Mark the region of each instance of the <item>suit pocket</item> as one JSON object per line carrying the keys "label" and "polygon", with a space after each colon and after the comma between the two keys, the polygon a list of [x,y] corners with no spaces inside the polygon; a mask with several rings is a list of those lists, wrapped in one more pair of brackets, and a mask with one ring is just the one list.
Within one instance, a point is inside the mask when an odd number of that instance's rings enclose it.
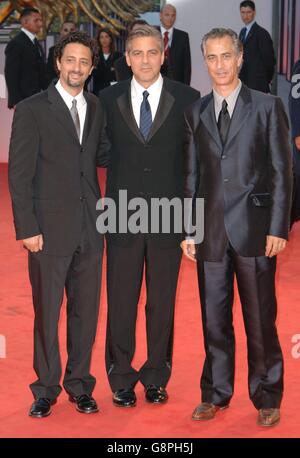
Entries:
{"label": "suit pocket", "polygon": [[251,194],[250,197],[254,206],[259,207],[269,207],[271,204],[271,197],[270,193],[254,193],[256,194]]}

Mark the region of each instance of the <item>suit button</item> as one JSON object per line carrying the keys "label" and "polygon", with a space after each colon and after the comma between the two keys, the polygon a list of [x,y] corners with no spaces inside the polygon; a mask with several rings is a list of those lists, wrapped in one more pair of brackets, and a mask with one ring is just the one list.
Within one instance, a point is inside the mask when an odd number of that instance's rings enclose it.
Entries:
{"label": "suit button", "polygon": [[225,178],[224,181],[224,183],[228,183],[230,180],[227,178]]}
{"label": "suit button", "polygon": [[81,196],[80,199],[80,201],[84,201],[87,199],[83,196]]}
{"label": "suit button", "polygon": [[223,160],[227,159],[227,156],[226,155],[222,155],[221,158]]}
{"label": "suit button", "polygon": [[82,146],[80,149],[81,154],[82,153],[84,152],[84,148]]}
{"label": "suit button", "polygon": [[144,172],[149,173],[152,171],[150,168],[144,168]]}
{"label": "suit button", "polygon": [[81,177],[84,177],[84,172],[81,172],[80,176],[81,174]]}

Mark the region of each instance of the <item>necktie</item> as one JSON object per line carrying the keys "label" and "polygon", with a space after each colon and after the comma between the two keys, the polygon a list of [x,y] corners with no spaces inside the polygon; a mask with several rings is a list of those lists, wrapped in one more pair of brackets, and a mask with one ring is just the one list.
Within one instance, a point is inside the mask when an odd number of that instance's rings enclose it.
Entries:
{"label": "necktie", "polygon": [[146,140],[149,134],[152,124],[152,117],[151,108],[148,99],[149,94],[146,90],[143,93],[143,100],[141,104],[140,113],[140,131],[144,138]]}
{"label": "necktie", "polygon": [[169,33],[170,32],[166,31],[164,33],[164,52],[167,59],[169,59]]}
{"label": "necktie", "polygon": [[75,127],[78,137],[79,141],[80,139],[80,121],[78,112],[77,107],[77,103],[76,99],[73,99],[72,104],[70,111]]}
{"label": "necktie", "polygon": [[240,39],[242,43],[245,43],[246,39],[247,29],[245,26],[241,31],[240,35]]}
{"label": "necktie", "polygon": [[44,57],[43,56],[42,50],[38,41],[37,38],[34,38],[33,42],[35,47],[37,50],[40,57]]}
{"label": "necktie", "polygon": [[222,103],[222,108],[219,115],[218,122],[218,127],[223,146],[225,144],[231,119],[229,113],[227,109],[228,105],[225,99],[224,99]]}

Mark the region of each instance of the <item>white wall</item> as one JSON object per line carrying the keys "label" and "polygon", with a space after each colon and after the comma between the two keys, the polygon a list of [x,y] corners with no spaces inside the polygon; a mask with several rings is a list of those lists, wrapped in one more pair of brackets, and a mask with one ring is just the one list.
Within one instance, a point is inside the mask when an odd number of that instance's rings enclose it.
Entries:
{"label": "white wall", "polygon": [[[191,43],[192,63],[192,80],[191,85],[200,90],[203,95],[210,92],[210,82],[204,64],[200,47],[202,36],[214,27],[230,27],[238,33],[243,25],[240,18],[239,9],[240,0],[171,0],[166,2],[174,5],[177,10],[177,16],[176,27],[189,33]],[[271,33],[272,31],[272,0],[256,0],[257,22],[265,28]]]}

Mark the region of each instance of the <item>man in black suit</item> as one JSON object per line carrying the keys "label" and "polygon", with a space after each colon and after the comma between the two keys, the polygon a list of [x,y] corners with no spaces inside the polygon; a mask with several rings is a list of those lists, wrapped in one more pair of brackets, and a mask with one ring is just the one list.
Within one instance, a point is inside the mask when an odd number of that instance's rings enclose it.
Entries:
{"label": "man in black suit", "polygon": [[240,14],[245,26],[240,32],[239,37],[243,44],[244,50],[243,64],[240,73],[240,78],[242,82],[252,89],[258,90],[266,93],[270,93],[270,85],[274,74],[276,61],[272,39],[268,31],[257,24],[255,20],[256,10],[255,4],[252,0],[247,0],[240,3]]}
{"label": "man in black suit", "polygon": [[34,8],[27,8],[22,11],[20,20],[22,25],[21,30],[8,44],[5,50],[6,59],[5,62],[5,76],[8,93],[8,108],[14,108],[18,102],[30,96],[39,92],[47,87],[44,52],[36,37],[42,26],[42,19],[39,11]]}
{"label": "man in black suit", "polygon": [[[47,63],[46,67],[48,84],[55,80],[56,81],[58,80],[58,76],[55,68],[55,64],[54,55],[55,45],[49,48]],[[72,21],[66,20],[68,21],[63,22],[60,32],[60,39],[64,37],[70,33],[72,33],[76,31],[76,24]]]}
{"label": "man in black suit", "polygon": [[97,98],[93,95],[83,92],[84,83],[97,63],[97,45],[88,35],[76,32],[62,39],[55,50],[56,62],[61,75],[56,85],[52,85],[45,91],[17,104],[13,122],[9,158],[9,181],[17,240],[22,240],[29,253],[29,270],[35,315],[34,332],[34,366],[38,379],[30,386],[35,399],[28,415],[38,418],[48,416],[60,392],[61,367],[58,342],[58,324],[60,309],[65,288],[67,297],[67,340],[68,358],[63,384],[71,402],[75,402],[78,412],[93,413],[99,410],[91,395],[95,385],[95,379],[90,373],[91,352],[96,332],[99,302],[103,246],[103,237],[96,231],[96,204],[101,195],[97,179],[96,165],[105,165],[106,144],[104,134],[104,113]]}
{"label": "man in black suit", "polygon": [[206,420],[214,418],[217,412],[229,406],[234,386],[234,362],[235,346],[232,315],[234,272],[236,276],[242,306],[248,346],[249,393],[254,406],[259,410],[258,423],[263,426],[272,426],[279,422],[281,401],[283,389],[283,360],[276,329],[276,305],[275,286],[276,255],[285,248],[288,237],[292,181],[288,126],[288,121],[282,102],[279,98],[251,90],[241,83],[237,76],[242,62],[242,45],[235,32],[229,29],[214,29],[203,38],[202,50],[213,85],[213,92],[189,108],[186,115],[187,125],[185,176],[185,198],[204,198],[204,241],[196,247],[189,233],[182,246],[186,255],[197,262],[199,286],[206,357],[201,379],[202,402],[193,413],[193,420]]}
{"label": "man in black suit", "polygon": [[189,85],[191,80],[191,58],[189,36],[187,32],[175,28],[174,26],[176,19],[176,9],[172,4],[167,4],[161,9],[160,16],[161,25],[160,28],[164,43],[164,51],[168,66],[168,72],[167,76],[172,79],[183,83]]}
{"label": "man in black suit", "polygon": [[[113,392],[113,404],[122,407],[133,407],[136,403],[134,388],[138,380],[145,386],[146,401],[157,404],[166,402],[168,397],[165,387],[171,375],[174,309],[177,281],[181,257],[179,246],[182,235],[174,230],[174,222],[171,217],[169,232],[164,233],[159,223],[157,232],[148,230],[153,220],[149,215],[149,223],[145,231],[141,229],[136,231],[121,228],[121,222],[117,229],[107,234],[107,263],[108,315],[106,350],[106,364],[109,381]],[[135,29],[129,36],[126,45],[126,59],[133,72],[133,78],[100,92],[100,99],[104,104],[107,115],[108,135],[111,145],[107,181],[107,197],[114,199],[117,206],[117,213],[127,211],[121,201],[120,191],[125,191],[132,205],[136,197],[149,206],[156,199],[183,198],[183,174],[182,161],[183,139],[183,113],[185,108],[199,97],[199,93],[185,85],[161,77],[160,69],[164,59],[163,44],[160,32],[148,24]],[[147,328],[147,360],[138,372],[131,366],[135,350],[135,332],[137,308],[143,278],[144,264],[147,290],[146,318]],[[125,219],[127,227],[132,213],[128,211],[129,217]]]}

